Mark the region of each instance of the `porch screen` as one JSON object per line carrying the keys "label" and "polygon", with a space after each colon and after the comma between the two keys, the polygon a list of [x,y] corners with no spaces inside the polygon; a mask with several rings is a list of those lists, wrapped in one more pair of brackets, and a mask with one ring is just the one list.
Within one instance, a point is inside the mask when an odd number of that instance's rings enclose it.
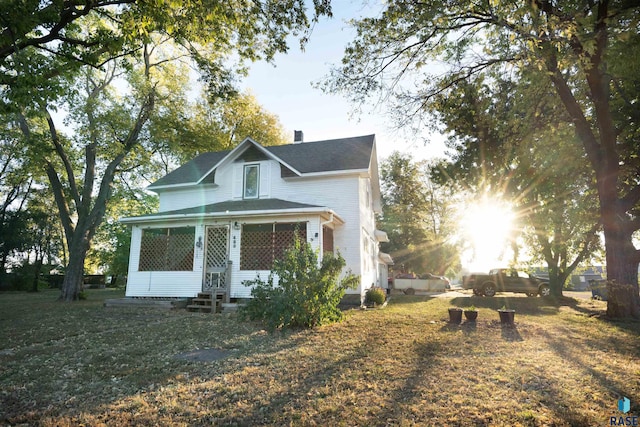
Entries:
{"label": "porch screen", "polygon": [[270,270],[273,264],[274,260],[279,259],[283,256],[284,252],[294,244],[296,232],[300,240],[306,243],[306,223],[278,223],[274,224],[245,224],[242,229],[240,270]]}
{"label": "porch screen", "polygon": [[144,229],[142,235],[139,266],[139,271],[192,271],[194,255],[195,227],[182,227],[180,228],[172,228]]}

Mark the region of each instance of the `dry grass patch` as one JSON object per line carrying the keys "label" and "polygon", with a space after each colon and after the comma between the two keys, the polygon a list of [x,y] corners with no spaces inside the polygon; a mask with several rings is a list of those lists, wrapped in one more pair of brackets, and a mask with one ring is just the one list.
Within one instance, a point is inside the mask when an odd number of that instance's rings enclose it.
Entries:
{"label": "dry grass patch", "polygon": [[[89,301],[65,306],[52,302],[56,295],[47,292],[36,296],[37,314],[18,308],[32,295],[0,293],[0,424],[69,425],[401,425],[608,425],[609,416],[617,415],[616,400],[622,395],[632,400],[632,413],[638,413],[640,398],[639,322],[609,322],[594,316],[606,307],[600,302],[565,300],[556,303],[538,298],[459,298],[395,297],[384,310],[350,311],[344,322],[312,330],[268,334],[258,325],[240,322],[232,316],[101,307],[101,299],[114,296],[104,291],[92,291]],[[447,307],[476,305],[480,312],[477,324],[448,325]],[[175,356],[201,349],[221,350],[228,357],[208,362],[184,360]],[[495,310],[505,304],[516,309],[516,328],[502,328]]]}

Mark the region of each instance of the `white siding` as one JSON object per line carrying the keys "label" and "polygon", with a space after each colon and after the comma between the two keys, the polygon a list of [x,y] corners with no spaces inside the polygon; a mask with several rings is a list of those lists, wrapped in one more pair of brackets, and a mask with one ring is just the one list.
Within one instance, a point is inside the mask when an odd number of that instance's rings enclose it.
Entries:
{"label": "white siding", "polygon": [[206,205],[231,199],[230,187],[226,190],[221,187],[216,187],[212,185],[202,186],[191,187],[178,191],[175,190],[162,192],[160,194],[159,212],[171,211],[190,207]]}
{"label": "white siding", "polygon": [[[132,237],[126,291],[126,296],[131,297],[195,297],[202,288],[202,278],[203,250],[195,247],[193,271],[139,271],[140,248],[143,228],[136,226],[132,226]],[[154,227],[162,228],[167,227],[196,226],[195,235],[195,241],[198,241],[199,236],[203,236],[203,226],[182,221],[178,222],[154,224]]]}
{"label": "white siding", "polygon": [[361,177],[359,180],[359,218],[362,229],[361,244],[363,248],[362,257],[362,262],[363,268],[361,272],[361,280],[363,287],[363,291],[379,283],[378,254],[378,245],[375,239],[375,218],[373,208],[373,192],[371,186],[371,181],[369,177]]}
{"label": "white siding", "polygon": [[[242,163],[234,163],[229,165],[233,172],[233,179],[231,183],[232,189],[232,197],[235,199],[241,199],[243,194],[243,181],[244,179],[243,174],[244,172]],[[227,182],[221,183],[219,183],[223,186],[230,184]]]}
{"label": "white siding", "polygon": [[201,272],[168,271],[164,272],[145,271],[143,272],[133,272],[129,274],[127,282],[126,296],[131,297],[194,297],[201,291],[202,277]]}
{"label": "white siding", "polygon": [[[370,179],[356,173],[342,176],[329,175],[312,177],[282,179],[279,163],[272,160],[260,161],[260,198],[274,198],[333,209],[344,221],[344,225],[334,225],[334,250],[339,251],[346,261],[347,268],[362,278],[359,288],[347,292],[351,294],[361,294],[373,283],[378,283],[377,257],[378,253],[377,244],[374,239],[375,223],[371,200],[373,196]],[[137,272],[140,237],[139,229],[134,227],[131,251],[129,280],[131,284],[127,286],[127,295],[172,296],[177,293],[187,296],[194,296],[201,288],[203,259],[201,250],[195,251],[193,272]],[[215,179],[216,185],[210,185],[160,192],[160,212],[210,204],[231,200],[242,196],[243,164],[231,162],[216,171]],[[243,218],[226,219],[231,228],[230,257],[232,264],[231,279],[232,283],[231,298],[248,297],[251,291],[242,285],[242,281],[254,279],[258,273],[266,280],[268,271],[239,271],[241,230],[234,230],[232,224],[236,221],[243,223]],[[320,246],[322,229],[318,214],[303,218],[308,221],[308,238],[313,240],[312,244],[316,250]],[[204,237],[204,224],[199,224],[196,229],[196,242],[199,236]],[[271,218],[251,218],[251,222],[269,222],[275,219]],[[304,219],[286,216],[281,220],[292,221]],[[365,253],[364,241],[371,240]],[[367,252],[367,261],[362,260]]]}
{"label": "white siding", "polygon": [[[361,234],[359,198],[359,178],[357,174],[346,176],[331,176],[308,178],[296,178],[285,180],[280,177],[279,166],[278,171],[272,181],[272,197],[319,206],[325,206],[333,210],[345,221],[344,225],[337,226],[334,230],[334,250],[339,251],[345,260],[347,269],[351,269],[352,273],[361,275]],[[349,290],[349,294],[361,294],[363,281],[359,289]]]}
{"label": "white siding", "polygon": [[[215,171],[215,179],[216,185],[203,185],[188,187],[179,190],[161,191],[159,212],[181,209],[226,201],[234,199],[242,199],[243,189],[244,163],[236,163],[232,162]],[[272,182],[271,178],[276,170],[278,179],[280,174],[279,162],[271,160],[250,163],[260,164],[260,181],[259,186],[261,198],[277,197],[271,194]]]}

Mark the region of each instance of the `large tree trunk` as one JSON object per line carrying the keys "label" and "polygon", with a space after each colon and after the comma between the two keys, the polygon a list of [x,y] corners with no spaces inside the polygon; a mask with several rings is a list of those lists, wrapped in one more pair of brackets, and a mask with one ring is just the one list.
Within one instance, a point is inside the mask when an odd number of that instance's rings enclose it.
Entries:
{"label": "large tree trunk", "polygon": [[[608,314],[612,317],[631,317],[640,318],[640,296],[638,292],[638,252],[631,241],[634,229],[627,211],[638,201],[633,196],[626,204],[620,197],[620,157],[618,153],[616,130],[612,117],[609,101],[609,78],[601,66],[601,56],[606,44],[606,25],[603,17],[598,24],[599,55],[593,56],[586,71],[589,93],[596,119],[597,131],[596,133],[584,114],[581,106],[573,95],[572,90],[558,69],[555,56],[551,55],[548,65],[551,79],[574,122],[577,134],[581,140],[596,175],[597,188],[600,206],[600,215],[604,233],[606,257],[607,279],[621,285],[630,285],[613,291],[613,295],[608,300]],[[602,16],[607,16],[603,11]]]}
{"label": "large tree trunk", "polygon": [[88,230],[80,230],[76,229],[73,240],[69,246],[69,261],[66,268],[65,277],[62,285],[60,299],[61,301],[70,302],[78,300],[83,287],[84,271],[84,264],[88,250],[90,246],[90,240],[88,236]]}
{"label": "large tree trunk", "polygon": [[[632,234],[626,212],[618,207],[620,203],[616,196],[614,200],[605,200],[618,193],[613,185],[608,191],[601,189],[601,213],[605,242],[607,277],[610,283],[614,285],[607,300],[607,316],[614,318],[622,318],[629,317],[640,318],[640,295],[638,285],[638,267],[637,252],[632,241]],[[606,192],[604,198],[602,192]]]}
{"label": "large tree trunk", "polygon": [[549,285],[552,296],[557,297],[562,297],[563,295],[564,276],[560,272],[558,266],[551,262],[547,261],[548,270],[549,274]]}
{"label": "large tree trunk", "polygon": [[70,302],[75,301],[79,299],[79,294],[82,289],[84,272],[84,257],[80,259],[72,256],[67,266],[61,290],[61,294],[59,298],[61,301]]}
{"label": "large tree trunk", "polygon": [[629,317],[640,318],[640,295],[638,285],[638,263],[635,248],[632,241],[632,231],[626,226],[627,222],[621,219],[626,217],[626,212],[617,212],[617,202],[612,209],[603,207],[602,213],[606,252],[607,277],[608,281],[607,316],[614,318],[622,318]]}
{"label": "large tree trunk", "polygon": [[39,291],[38,287],[40,274],[41,272],[43,263],[44,255],[38,253],[40,252],[36,251],[36,255],[34,269],[34,274],[31,291],[33,292],[37,292]]}

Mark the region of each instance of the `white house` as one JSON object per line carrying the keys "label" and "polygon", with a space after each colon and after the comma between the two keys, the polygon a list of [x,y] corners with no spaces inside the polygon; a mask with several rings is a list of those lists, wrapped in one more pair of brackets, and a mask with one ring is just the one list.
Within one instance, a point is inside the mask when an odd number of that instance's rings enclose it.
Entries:
{"label": "white house", "polygon": [[388,255],[378,252],[378,242],[386,240],[386,233],[376,230],[374,214],[381,211],[379,180],[374,134],[358,137],[266,147],[248,138],[231,151],[204,153],[147,187],[159,195],[159,212],[143,216],[123,218],[121,222],[132,225],[131,249],[126,295],[130,297],[194,297],[200,292],[216,289],[226,291],[226,299],[249,298],[251,289],[243,285],[243,281],[261,277],[266,280],[272,261],[293,243],[295,232],[320,253],[340,251],[349,269],[361,278],[359,287],[347,293],[361,295],[373,285],[387,286],[387,265],[392,262]]}

